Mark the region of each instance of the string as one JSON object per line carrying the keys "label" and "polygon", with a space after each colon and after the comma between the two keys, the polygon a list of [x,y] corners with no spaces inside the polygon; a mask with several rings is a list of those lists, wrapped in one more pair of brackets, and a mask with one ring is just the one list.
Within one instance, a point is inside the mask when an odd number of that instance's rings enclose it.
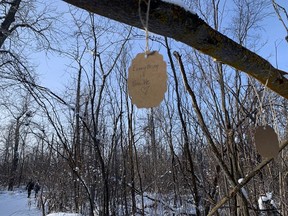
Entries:
{"label": "string", "polygon": [[139,0],[139,15],[141,23],[143,26],[145,30],[145,36],[146,44],[145,51],[146,55],[148,54],[149,50],[149,34],[148,27],[149,19],[150,5],[150,1],[152,0],[148,0],[147,5],[146,17],[146,21],[144,24],[144,22],[141,15],[141,0]]}
{"label": "string", "polygon": [[267,123],[265,118],[266,114],[264,114],[263,105],[264,99],[267,89],[268,80],[267,78],[264,88],[262,98],[260,102],[260,108],[262,116],[261,123],[262,123],[265,128],[267,124]]}
{"label": "string", "polygon": [[258,93],[257,92],[256,88],[253,83],[252,86],[253,87],[259,102],[260,110],[260,115],[257,119],[256,117],[256,125],[258,125],[258,119],[260,120],[260,124],[264,126],[264,128],[267,124],[264,113],[263,107],[263,103],[265,95],[267,89],[268,79],[267,79],[263,90],[263,94],[261,98],[260,97]]}
{"label": "string", "polygon": [[271,94],[270,96],[269,94],[269,102],[270,108],[272,115],[273,123],[273,127],[275,131],[276,135],[277,133],[278,140],[278,142],[280,138],[279,134],[280,134],[278,125],[276,123],[277,120],[276,115],[275,109],[272,104]]}

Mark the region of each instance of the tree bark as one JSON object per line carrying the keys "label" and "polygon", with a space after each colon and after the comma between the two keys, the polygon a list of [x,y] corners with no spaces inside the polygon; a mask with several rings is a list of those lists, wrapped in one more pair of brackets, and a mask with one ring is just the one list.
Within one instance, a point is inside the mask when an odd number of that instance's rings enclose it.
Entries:
{"label": "tree bark", "polygon": [[8,191],[13,191],[13,188],[15,183],[15,179],[17,174],[16,174],[18,166],[19,158],[19,152],[18,152],[20,140],[20,125],[21,127],[20,118],[23,116],[21,116],[16,119],[15,135],[14,150],[12,165],[10,177],[8,187]]}
{"label": "tree bark", "polygon": [[[255,53],[249,50],[212,28],[195,14],[187,11],[184,8],[158,0],[151,0],[149,18],[149,31],[161,35],[175,39],[188,45],[214,58],[218,61],[231,66],[238,70],[242,71],[255,78],[263,84],[267,84],[269,88],[288,100],[288,81],[287,77],[288,73],[275,68],[267,61]],[[97,14],[139,28],[143,28],[139,14],[139,0],[80,0],[62,0],[75,6]],[[145,17],[145,13],[147,5],[143,2],[140,6],[141,12],[141,18]]]}
{"label": "tree bark", "polygon": [[190,151],[189,144],[189,138],[187,128],[187,126],[185,122],[183,113],[181,108],[182,106],[181,102],[181,98],[179,90],[179,86],[177,78],[176,73],[175,67],[172,58],[171,50],[169,47],[168,42],[166,36],[165,38],[165,44],[167,48],[167,52],[169,59],[171,63],[171,67],[173,74],[175,86],[175,90],[177,98],[177,108],[179,115],[183,133],[184,139],[184,147],[183,145],[184,151],[185,157],[186,157],[188,161],[192,184],[193,190],[193,195],[195,203],[196,212],[196,216],[200,216],[200,212],[199,208],[200,202],[200,197],[198,192],[198,188],[196,179],[195,168],[194,162]]}
{"label": "tree bark", "polygon": [[15,0],[10,3],[11,5],[9,10],[4,20],[1,24],[0,29],[0,48],[1,48],[5,41],[7,37],[11,34],[13,30],[10,29],[10,28],[12,24],[15,20],[15,17],[20,5],[21,1],[22,0]]}

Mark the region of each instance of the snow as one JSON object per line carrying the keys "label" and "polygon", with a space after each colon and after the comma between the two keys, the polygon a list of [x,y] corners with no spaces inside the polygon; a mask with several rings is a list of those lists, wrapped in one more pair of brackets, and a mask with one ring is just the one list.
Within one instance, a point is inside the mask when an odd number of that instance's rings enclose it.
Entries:
{"label": "snow", "polygon": [[[144,207],[145,215],[170,215],[174,214],[179,215],[196,215],[196,209],[193,203],[193,198],[188,196],[184,198],[182,203],[175,206],[173,199],[173,195],[169,194],[164,195],[157,193],[148,193],[146,192],[143,194],[144,198]],[[18,189],[14,191],[0,191],[0,216],[42,216],[41,210],[37,208],[37,199],[33,198],[27,198],[27,191],[22,189]],[[55,213],[51,213],[45,216],[81,216],[81,214],[74,213],[60,212]],[[142,209],[142,199],[140,195],[137,195],[136,198],[137,206]],[[121,206],[118,206],[119,215],[125,215]]]}
{"label": "snow", "polygon": [[49,216],[80,216],[80,214],[72,213],[63,213],[59,212],[61,213],[53,213],[46,215]]}
{"label": "snow", "polygon": [[266,209],[264,205],[264,202],[270,201],[270,204],[274,206],[276,209],[276,206],[274,200],[272,200],[272,197],[273,193],[271,192],[267,192],[266,195],[261,195],[258,200],[258,206],[260,210],[264,210]]}
{"label": "snow", "polygon": [[29,199],[27,198],[27,194],[24,190],[24,192],[20,191],[0,191],[0,207],[1,211],[0,212],[0,216],[29,216],[42,216],[41,211],[37,209],[35,200],[33,199]]}
{"label": "snow", "polygon": [[265,210],[265,209],[262,198],[260,197],[258,200],[258,206],[260,210]]}
{"label": "snow", "polygon": [[[195,205],[191,201],[192,197],[185,197],[181,206],[179,205],[175,206],[171,203],[173,203],[173,199],[171,195],[167,194],[163,196],[163,194],[155,193],[149,193],[145,192],[143,193],[145,210],[146,215],[174,215],[172,214],[179,215],[194,215],[196,214],[196,210]],[[136,202],[138,207],[141,208],[141,196],[137,195],[136,198]]]}
{"label": "snow", "polygon": [[[33,198],[27,198],[27,192],[24,190],[18,190],[14,191],[0,191],[0,216],[42,216],[42,214],[41,210],[37,208],[37,200]],[[49,216],[81,216],[80,214],[59,212],[60,213],[53,213],[46,215]]]}
{"label": "snow", "polygon": [[179,6],[183,8],[187,11],[193,13],[191,14],[196,14],[192,9],[191,0],[161,0],[164,2],[172,4]]}
{"label": "snow", "polygon": [[[242,187],[241,189],[242,193],[247,200],[248,198],[248,192]],[[244,179],[243,178],[239,178],[241,179],[238,179],[238,183],[241,184],[242,183]]]}

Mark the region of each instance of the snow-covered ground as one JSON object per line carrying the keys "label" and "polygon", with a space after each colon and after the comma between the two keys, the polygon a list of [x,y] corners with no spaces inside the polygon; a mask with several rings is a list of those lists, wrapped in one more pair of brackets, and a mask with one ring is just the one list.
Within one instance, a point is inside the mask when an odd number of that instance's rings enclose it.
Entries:
{"label": "snow-covered ground", "polygon": [[[37,204],[35,199],[33,198],[27,198],[27,192],[25,191],[18,190],[16,191],[0,191],[0,216],[42,216],[42,215],[41,211],[37,208]],[[54,213],[47,215],[48,216],[79,216],[79,214],[67,213]]]}
{"label": "snow-covered ground", "polygon": [[40,210],[36,208],[36,202],[34,198],[27,199],[27,195],[26,191],[0,191],[0,216],[40,216],[42,215]]}
{"label": "snow-covered ground", "polygon": [[[31,198],[27,198],[27,191],[22,189],[13,191],[0,191],[0,216],[42,216],[41,210],[37,208],[37,200],[33,198],[34,194],[32,191]],[[147,215],[172,215],[173,213],[179,215],[183,213],[191,215],[195,215],[195,209],[193,204],[189,203],[184,204],[180,207],[176,208],[177,207],[172,206],[169,200],[161,199],[164,198],[157,194],[153,194],[144,193],[144,201],[145,211]],[[81,216],[80,214],[72,213],[68,213],[59,212],[55,213],[51,213],[46,216]],[[141,207],[141,198],[140,196],[136,199],[140,209]],[[155,199],[160,201],[157,202],[155,209]],[[125,215],[120,213],[121,211],[119,208],[119,215]]]}

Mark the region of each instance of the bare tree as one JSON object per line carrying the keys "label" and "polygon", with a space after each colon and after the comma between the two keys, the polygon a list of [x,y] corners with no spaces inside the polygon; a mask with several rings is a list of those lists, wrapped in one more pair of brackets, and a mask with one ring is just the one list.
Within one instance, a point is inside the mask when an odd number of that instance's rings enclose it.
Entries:
{"label": "bare tree", "polygon": [[286,9],[275,1],[276,0],[272,0],[273,7],[275,11],[275,12],[277,15],[279,20],[282,24],[285,29],[287,34],[285,38],[288,43],[288,40],[288,13]]}
{"label": "bare tree", "polygon": [[6,103],[1,105],[3,106],[13,118],[11,127],[7,127],[9,128],[9,133],[7,138],[8,144],[9,142],[13,142],[11,150],[12,150],[12,158],[11,158],[9,174],[8,181],[8,190],[12,191],[20,174],[18,170],[19,166],[21,141],[21,136],[25,136],[22,132],[23,132],[23,128],[28,125],[33,112],[29,109],[29,103],[31,103],[29,95],[25,97],[19,99],[22,100],[22,104],[9,104],[9,101],[6,101]]}
{"label": "bare tree", "polygon": [[[184,9],[168,3],[159,1],[151,1],[149,20],[149,28],[152,32],[169,37],[173,38],[186,44],[214,58],[223,63],[231,66],[250,75],[264,84],[269,80],[267,86],[285,98],[287,98],[288,80],[285,76],[288,73],[275,68],[267,61],[256,54],[230,39],[212,28],[195,14],[187,11]],[[66,2],[95,13],[139,28],[143,27],[139,17],[138,9],[139,7],[138,1],[131,0],[123,2],[118,0],[110,1],[109,2],[97,1],[97,5],[93,0],[86,0],[81,2],[73,0],[63,0]],[[147,6],[144,2],[141,7],[146,8]],[[171,19],[171,17],[177,17],[177,19]],[[266,73],[268,71],[271,73]]]}
{"label": "bare tree", "polygon": [[[50,48],[54,40],[48,36],[52,31],[51,24],[53,20],[47,12],[51,11],[47,6],[42,6],[45,8],[37,8],[36,5],[37,1],[14,0],[12,1],[1,1],[0,5],[1,15],[0,22],[1,26],[0,31],[0,51],[1,59],[0,63],[1,71],[0,77],[5,79],[23,82],[27,81],[33,83],[35,78],[32,74],[32,64],[28,64],[27,54],[33,50],[42,50]],[[30,48],[26,49],[28,44]],[[32,40],[36,43],[31,43]]]}

